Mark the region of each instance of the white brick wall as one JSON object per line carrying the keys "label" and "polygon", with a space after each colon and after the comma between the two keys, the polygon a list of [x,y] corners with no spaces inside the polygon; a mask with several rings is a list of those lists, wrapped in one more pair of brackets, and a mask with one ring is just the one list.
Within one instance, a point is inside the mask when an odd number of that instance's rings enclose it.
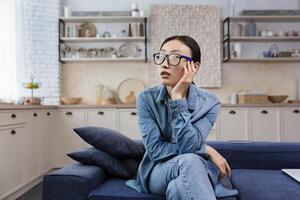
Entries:
{"label": "white brick wall", "polygon": [[[58,61],[58,21],[60,8],[60,4],[59,0],[24,0],[23,3],[24,26],[25,66],[25,75],[28,79],[23,81],[29,81],[30,74],[34,73],[38,81],[42,83],[42,87],[34,91],[34,96],[39,97],[45,97],[44,104],[58,105],[61,92],[61,88],[62,77],[61,68]],[[26,95],[29,95],[29,91],[26,91]]]}

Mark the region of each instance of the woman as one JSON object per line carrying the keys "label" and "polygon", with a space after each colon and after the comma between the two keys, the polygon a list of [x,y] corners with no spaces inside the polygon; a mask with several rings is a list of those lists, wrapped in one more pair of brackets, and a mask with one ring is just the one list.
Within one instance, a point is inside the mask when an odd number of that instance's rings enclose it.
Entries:
{"label": "woman", "polygon": [[159,52],[154,54],[154,62],[158,67],[161,85],[147,89],[139,94],[137,102],[138,116],[139,125],[146,151],[138,170],[136,180],[128,180],[125,184],[141,192],[162,195],[166,195],[167,199],[178,200],[203,199],[211,200],[217,197],[232,196],[237,194],[237,190],[228,190],[221,185],[219,180],[226,176],[230,178],[231,172],[230,167],[224,158],[215,150],[211,146],[206,145],[205,141],[215,122],[220,108],[220,102],[216,96],[194,85],[193,80],[200,67],[201,57],[200,49],[196,41],[190,37],[186,36],[173,36],[165,40],[162,44]]}

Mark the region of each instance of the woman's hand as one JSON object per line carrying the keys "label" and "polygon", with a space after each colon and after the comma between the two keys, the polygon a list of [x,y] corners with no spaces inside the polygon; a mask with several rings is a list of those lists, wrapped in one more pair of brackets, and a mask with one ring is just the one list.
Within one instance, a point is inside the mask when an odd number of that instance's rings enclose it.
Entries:
{"label": "woman's hand", "polygon": [[231,175],[231,171],[230,167],[225,158],[221,155],[213,148],[208,145],[206,145],[206,149],[209,156],[209,159],[216,165],[220,172],[220,174],[219,178],[221,179],[225,176],[227,176],[229,178]]}
{"label": "woman's hand", "polygon": [[193,61],[189,62],[187,60],[187,64],[184,68],[184,74],[183,76],[173,88],[171,93],[172,99],[181,99],[186,97],[187,90],[190,83],[192,83],[193,80],[195,75],[199,69],[199,63],[195,64]]}

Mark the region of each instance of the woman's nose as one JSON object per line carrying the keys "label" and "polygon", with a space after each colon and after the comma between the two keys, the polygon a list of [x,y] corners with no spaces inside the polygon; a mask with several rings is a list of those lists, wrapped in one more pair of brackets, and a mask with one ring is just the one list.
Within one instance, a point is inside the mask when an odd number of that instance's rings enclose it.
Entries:
{"label": "woman's nose", "polygon": [[163,63],[162,62],[161,67],[166,69],[170,68],[168,63],[166,58]]}

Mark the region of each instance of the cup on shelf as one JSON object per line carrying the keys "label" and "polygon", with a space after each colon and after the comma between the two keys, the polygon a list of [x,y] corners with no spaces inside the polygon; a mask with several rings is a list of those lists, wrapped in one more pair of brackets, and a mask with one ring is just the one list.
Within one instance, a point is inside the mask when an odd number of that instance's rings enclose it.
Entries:
{"label": "cup on shelf", "polygon": [[64,7],[64,17],[70,17],[71,16],[71,12],[69,8],[70,7]]}
{"label": "cup on shelf", "polygon": [[242,36],[243,30],[243,25],[238,23],[234,23],[232,26],[232,36]]}

